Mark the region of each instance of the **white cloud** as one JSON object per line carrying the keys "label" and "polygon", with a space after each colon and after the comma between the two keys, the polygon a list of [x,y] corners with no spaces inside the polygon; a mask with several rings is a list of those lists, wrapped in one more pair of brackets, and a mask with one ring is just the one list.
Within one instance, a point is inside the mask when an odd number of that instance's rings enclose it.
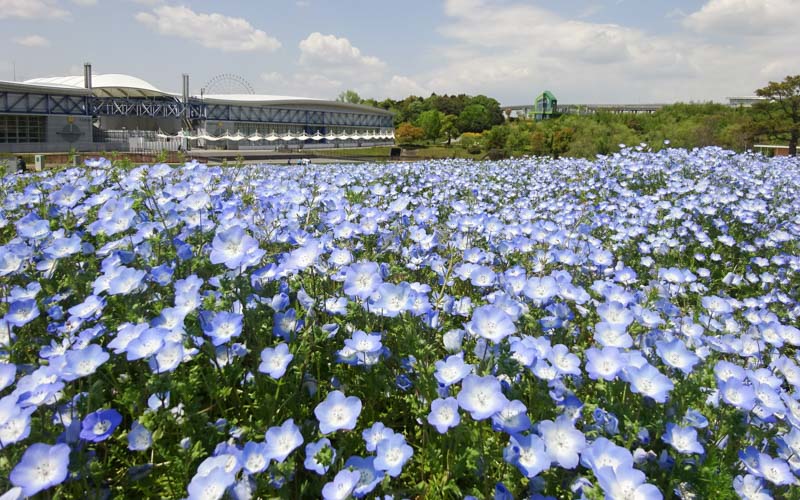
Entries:
{"label": "white cloud", "polygon": [[352,45],[347,38],[315,32],[299,43],[300,54],[300,64],[308,65],[330,69],[335,68],[342,72],[362,71],[379,72],[386,68],[386,64],[377,57],[363,55],[360,49]]}
{"label": "white cloud", "polygon": [[383,86],[383,93],[375,96],[379,99],[386,97],[397,99],[402,99],[411,95],[426,97],[430,95],[431,91],[411,78],[405,76],[393,75],[388,83]]}
{"label": "white cloud", "polygon": [[65,10],[60,8],[55,0],[0,0],[0,19],[12,18],[29,19],[54,19],[67,17],[70,14]]}
{"label": "white cloud", "polygon": [[13,39],[14,43],[22,46],[34,48],[47,47],[50,45],[49,40],[39,35],[28,35],[30,36],[18,37]]}
{"label": "white cloud", "polygon": [[136,16],[136,20],[164,35],[179,37],[193,41],[205,47],[217,49],[227,52],[267,51],[272,52],[280,48],[281,44],[277,39],[254,27],[246,19],[226,16],[218,13],[207,14],[195,12],[186,6],[169,6],[165,5],[157,7],[151,12],[139,12]]}
{"label": "white cloud", "polygon": [[81,6],[92,6],[97,4],[99,0],[70,0],[74,3]]}
{"label": "white cloud", "polygon": [[685,26],[697,32],[719,34],[729,36],[754,35],[764,35],[773,36],[778,32],[790,30],[800,30],[800,2],[793,0],[709,0],[702,8],[686,17],[683,22]]}
{"label": "white cloud", "polygon": [[[504,105],[530,102],[537,92],[549,87],[563,102],[660,102],[722,100],[729,95],[749,94],[766,82],[766,78],[778,78],[800,71],[800,62],[793,53],[800,42],[800,28],[758,38],[742,36],[741,32],[729,32],[723,37],[706,30],[723,28],[711,22],[710,12],[722,13],[717,7],[756,3],[746,0],[711,0],[699,11],[688,16],[694,24],[676,23],[678,31],[668,34],[653,34],[637,27],[564,18],[552,11],[521,0],[444,0],[446,19],[439,29],[446,42],[434,48],[440,57],[437,68],[411,77],[438,93],[481,93],[498,97]],[[769,0],[758,4],[771,4],[767,11],[793,3],[790,13],[800,9],[800,0]],[[680,29],[692,25],[692,30]],[[756,15],[751,11],[744,17]]]}

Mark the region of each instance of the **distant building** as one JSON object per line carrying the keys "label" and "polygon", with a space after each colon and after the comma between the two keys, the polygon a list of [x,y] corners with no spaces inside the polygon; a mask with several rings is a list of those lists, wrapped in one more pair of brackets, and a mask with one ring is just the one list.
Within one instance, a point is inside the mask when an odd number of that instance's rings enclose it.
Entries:
{"label": "distant building", "polygon": [[386,110],[364,105],[299,97],[245,94],[193,95],[189,94],[189,76],[184,74],[182,94],[166,92],[137,77],[121,74],[92,74],[91,65],[85,64],[83,76],[38,78],[22,82],[0,81],[0,153],[38,153],[76,151],[105,151],[154,152],[192,149],[285,149],[324,148],[394,144],[393,114]]}
{"label": "distant building", "polygon": [[727,97],[729,106],[734,107],[753,107],[751,106],[766,99],[766,98],[758,96],[740,96],[736,97]]}
{"label": "distant building", "polygon": [[556,97],[548,90],[546,90],[536,98],[534,102],[534,107],[533,114],[535,120],[542,120],[551,118],[557,115],[557,109],[558,103]]}

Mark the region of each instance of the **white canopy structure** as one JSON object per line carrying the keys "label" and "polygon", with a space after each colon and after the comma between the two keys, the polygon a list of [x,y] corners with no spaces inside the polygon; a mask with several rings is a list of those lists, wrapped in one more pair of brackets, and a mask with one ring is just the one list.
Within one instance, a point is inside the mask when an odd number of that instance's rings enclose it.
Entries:
{"label": "white canopy structure", "polygon": [[247,137],[247,140],[253,142],[255,142],[260,141],[264,139],[261,135],[256,132],[256,133],[253,134]]}
{"label": "white canopy structure", "polygon": [[[173,94],[162,91],[143,79],[125,74],[101,74],[92,76],[92,93],[98,97],[150,97],[173,96]],[[38,78],[25,81],[27,84],[60,88],[83,89],[85,84],[84,76],[73,76]]]}

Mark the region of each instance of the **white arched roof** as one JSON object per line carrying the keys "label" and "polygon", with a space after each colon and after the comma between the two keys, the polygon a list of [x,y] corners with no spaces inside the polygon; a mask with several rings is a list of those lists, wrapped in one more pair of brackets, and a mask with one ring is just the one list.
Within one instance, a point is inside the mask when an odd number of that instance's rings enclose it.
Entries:
{"label": "white arched roof", "polygon": [[[99,75],[92,75],[92,89],[95,96],[102,97],[143,97],[172,96],[172,94],[159,90],[147,81],[133,76],[122,74],[103,74]],[[64,88],[84,88],[84,76],[66,76],[63,77],[37,78],[25,81],[26,84]]]}

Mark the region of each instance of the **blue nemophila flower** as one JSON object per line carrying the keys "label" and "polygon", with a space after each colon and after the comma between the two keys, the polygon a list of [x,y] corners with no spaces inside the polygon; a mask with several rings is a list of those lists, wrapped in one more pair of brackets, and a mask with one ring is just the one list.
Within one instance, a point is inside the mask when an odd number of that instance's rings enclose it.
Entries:
{"label": "blue nemophila flower", "polygon": [[206,474],[200,475],[199,473],[194,476],[188,486],[189,500],[217,500],[222,498],[228,488],[235,483],[235,475],[227,471],[221,467],[215,467]]}
{"label": "blue nemophila flower", "polygon": [[527,414],[527,409],[523,402],[517,400],[509,402],[503,409],[492,416],[492,426],[495,431],[502,431],[511,434],[518,434],[527,431],[531,428],[531,421]]}
{"label": "blue nemophila flower", "polygon": [[211,245],[210,260],[212,264],[223,264],[229,269],[243,269],[257,264],[265,254],[265,250],[259,248],[258,241],[246,233],[244,228],[238,225],[234,225],[224,230],[216,233]]}
{"label": "blue nemophila flower", "polygon": [[219,346],[226,343],[231,339],[240,335],[242,330],[243,314],[222,311],[214,313],[210,320],[203,322],[203,329],[205,334],[212,338],[212,342],[214,346]]}
{"label": "blue nemophila flower", "polygon": [[152,434],[148,429],[137,421],[134,421],[131,429],[127,437],[129,450],[134,451],[143,451],[149,449],[152,444]]}
{"label": "blue nemophila flower", "polygon": [[530,479],[536,476],[541,472],[550,468],[552,459],[545,449],[545,443],[539,436],[533,435],[523,435],[519,434],[510,436],[509,445],[504,449],[503,456],[505,461],[512,465],[516,466],[524,476]]}
{"label": "blue nemophila flower", "polygon": [[[130,340],[124,348],[126,354],[126,358],[130,361],[149,357],[154,355],[163,347],[165,339],[170,332],[164,328],[157,327],[146,329]],[[137,329],[135,328],[130,331],[131,335],[136,333]],[[121,333],[122,332],[118,332],[118,337]],[[111,346],[113,342],[108,345]]]}
{"label": "blue nemophila flower", "polygon": [[114,409],[102,409],[91,413],[84,418],[81,425],[82,427],[80,434],[80,438],[87,441],[96,442],[100,442],[106,440],[113,432],[122,421],[122,417],[120,413]]}
{"label": "blue nemophila flower", "polygon": [[787,462],[781,459],[772,457],[764,453],[759,453],[758,458],[758,475],[772,483],[779,486],[784,485],[797,484],[797,479],[792,472]]}
{"label": "blue nemophila flower", "polygon": [[64,357],[66,364],[62,373],[62,378],[66,381],[71,381],[93,374],[97,369],[109,359],[110,355],[100,346],[96,344],[90,344],[83,349],[67,351]]}
{"label": "blue nemophila flower", "polygon": [[579,454],[586,446],[586,440],[584,434],[580,431],[576,429],[571,419],[564,415],[560,415],[555,421],[545,420],[538,424],[538,429],[545,443],[547,452],[554,462],[563,468],[572,469],[578,465],[579,461]]}
{"label": "blue nemophila flower", "polygon": [[355,396],[346,396],[340,391],[336,390],[329,393],[324,401],[316,406],[314,413],[320,424],[320,432],[327,434],[340,430],[350,430],[354,429],[362,408],[361,400]]}
{"label": "blue nemophila flower", "polygon": [[28,447],[21,459],[10,473],[9,479],[13,485],[22,488],[22,494],[27,497],[32,496],[39,492],[61,483],[67,478],[70,452],[70,447],[65,444],[57,444],[53,446],[41,443],[37,443]]}
{"label": "blue nemophila flower", "polygon": [[680,339],[675,339],[669,342],[663,341],[656,342],[656,351],[665,364],[682,371],[683,373],[688,374],[692,372],[694,365],[698,363],[700,359],[697,355],[688,349]]}
{"label": "blue nemophila flower", "polygon": [[618,302],[614,301],[604,303],[595,308],[598,315],[603,321],[620,329],[625,329],[634,321],[634,313],[624,305]]}
{"label": "blue nemophila flower", "polygon": [[314,239],[310,239],[302,243],[300,247],[293,250],[288,254],[281,266],[288,271],[301,271],[307,268],[316,262],[318,257],[324,252],[320,241]]}
{"label": "blue nemophila flower", "polygon": [[744,384],[742,381],[732,377],[726,381],[719,385],[720,398],[727,403],[741,410],[746,411],[752,410],[755,405],[755,393],[752,386]]}
{"label": "blue nemophila flower", "polygon": [[353,331],[352,338],[345,340],[345,351],[353,352],[357,364],[368,366],[376,364],[379,360],[384,351],[384,348],[381,341],[382,336],[378,333],[368,334],[360,330]]}
{"label": "blue nemophila flower", "polygon": [[21,327],[29,323],[38,317],[40,313],[35,299],[22,299],[11,302],[8,311],[3,318],[7,324],[12,326]]}
{"label": "blue nemophila flower", "polygon": [[369,309],[382,316],[393,318],[406,311],[410,305],[410,297],[412,290],[408,283],[403,282],[397,285],[390,283],[384,283],[380,284],[370,298]]}
{"label": "blue nemophila flower", "polygon": [[450,428],[455,427],[460,424],[460,416],[458,410],[458,402],[454,397],[449,397],[445,399],[436,399],[431,402],[431,410],[427,418],[428,423],[436,428],[440,434],[445,434]]}
{"label": "blue nemophila flower", "polygon": [[474,336],[484,338],[498,344],[503,339],[516,332],[516,328],[511,318],[505,311],[494,305],[485,305],[477,308],[473,311],[471,321],[465,325],[466,330]]}
{"label": "blue nemophila flower", "polygon": [[17,367],[14,363],[0,362],[0,391],[1,391],[13,383],[17,372]]}
{"label": "blue nemophila flower", "polygon": [[580,359],[574,354],[570,352],[568,347],[562,344],[558,344],[553,346],[547,358],[560,375],[574,375],[578,376],[581,374],[580,365]]}
{"label": "blue nemophila flower", "polygon": [[102,298],[96,295],[89,295],[83,302],[68,309],[70,315],[80,319],[89,319],[101,313],[105,305],[105,299]]}
{"label": "blue nemophila flower", "polygon": [[677,451],[682,454],[690,454],[694,453],[699,454],[704,454],[704,449],[697,439],[697,431],[692,427],[683,427],[669,422],[666,427],[666,431],[662,438],[663,441],[671,445]]}
{"label": "blue nemophila flower", "polygon": [[606,498],[611,499],[652,500],[660,500],[664,497],[659,490],[653,485],[645,482],[646,478],[645,474],[637,469],[630,467],[620,467],[615,469],[611,467],[601,467],[595,474],[601,487],[606,494]]}
{"label": "blue nemophila flower", "polygon": [[132,268],[121,266],[117,273],[109,281],[108,286],[108,290],[109,295],[125,295],[137,291],[142,283],[147,273],[144,271]]}
{"label": "blue nemophila flower", "polygon": [[31,415],[36,410],[36,406],[31,406],[25,409],[18,403],[16,395],[11,394],[0,399],[0,449],[4,448],[21,441],[25,439],[29,436],[31,429]]}
{"label": "blue nemophila flower", "polygon": [[362,432],[362,436],[365,442],[367,451],[374,452],[377,448],[378,443],[385,439],[394,435],[395,433],[392,429],[387,427],[381,422],[375,422],[370,428],[366,429]]}
{"label": "blue nemophila flower", "polygon": [[351,297],[357,297],[363,300],[367,300],[377,289],[382,282],[382,277],[378,265],[372,262],[350,264],[345,270],[345,277],[343,285],[343,290],[345,294]]}
{"label": "blue nemophila flower", "polygon": [[489,375],[482,377],[471,374],[463,378],[462,387],[456,398],[460,407],[471,414],[473,420],[483,420],[490,417],[505,408],[509,402],[502,392],[499,380],[493,376]]}
{"label": "blue nemophila flower", "polygon": [[597,474],[599,470],[605,467],[610,467],[615,470],[619,468],[629,468],[634,466],[632,453],[627,449],[617,445],[604,437],[599,437],[582,451],[580,461],[582,465],[591,469]]}
{"label": "blue nemophila flower", "polygon": [[496,274],[489,266],[477,266],[470,272],[469,277],[471,284],[474,286],[482,288],[489,287],[495,284],[496,278]]}
{"label": "blue nemophila flower", "polygon": [[649,364],[643,366],[638,368],[634,367],[626,369],[632,392],[638,393],[651,398],[657,402],[662,403],[666,401],[668,394],[674,387],[673,382],[667,377],[659,372],[656,368]]}
{"label": "blue nemophila flower", "polygon": [[288,343],[281,343],[273,348],[265,348],[261,353],[261,363],[258,368],[259,372],[267,374],[274,379],[280,379],[285,373],[289,364],[294,357],[289,351]]}
{"label": "blue nemophila flower", "polygon": [[441,385],[448,387],[460,381],[466,376],[472,372],[474,366],[464,362],[463,355],[458,354],[449,356],[443,361],[436,361],[435,365],[436,369],[434,376]]}
{"label": "blue nemophila flower", "polygon": [[385,475],[383,471],[377,470],[374,466],[375,457],[370,456],[365,458],[357,456],[351,456],[345,462],[344,467],[360,472],[360,478],[352,493],[355,498],[361,498],[367,495],[374,490],[377,485],[384,479]]}
{"label": "blue nemophila flower", "polygon": [[706,296],[701,298],[701,304],[711,315],[718,316],[731,313],[733,309],[728,299],[721,297],[711,295],[713,296]]}
{"label": "blue nemophila flower", "polygon": [[322,491],[322,495],[325,500],[344,500],[349,497],[358,483],[361,475],[359,471],[353,471],[345,469],[338,472],[333,480],[324,485]]}
{"label": "blue nemophila flower", "polygon": [[626,328],[620,325],[616,325],[606,322],[600,322],[595,325],[594,339],[600,344],[605,347],[630,348],[633,344],[633,338],[626,332]]}
{"label": "blue nemophila flower", "polygon": [[406,442],[405,437],[401,434],[395,434],[380,441],[377,446],[377,453],[374,463],[374,467],[378,470],[385,471],[389,476],[394,477],[398,476],[401,472],[403,467],[413,454],[413,449]]}
{"label": "blue nemophila flower", "polygon": [[297,313],[295,309],[291,308],[285,312],[277,313],[273,316],[273,334],[288,342],[292,340],[295,332],[302,327],[302,321],[297,321]]}
{"label": "blue nemophila flower", "polygon": [[242,451],[241,458],[243,469],[249,474],[255,474],[260,473],[267,469],[271,459],[266,443],[259,443],[251,441],[248,441],[245,445]]}
{"label": "blue nemophila flower", "polygon": [[304,442],[303,437],[293,419],[288,419],[280,427],[272,427],[266,431],[265,440],[266,450],[270,458],[282,463],[290,453]]}
{"label": "blue nemophila flower", "polygon": [[320,440],[307,444],[305,448],[305,453],[306,457],[304,463],[304,467],[308,470],[312,471],[320,475],[324,475],[336,459],[336,451],[332,446],[330,440],[326,438],[321,438]]}
{"label": "blue nemophila flower", "polygon": [[153,357],[150,358],[148,363],[151,370],[155,373],[165,373],[173,371],[177,368],[184,359],[186,352],[182,343],[170,341],[165,341]]}
{"label": "blue nemophila flower", "polygon": [[624,361],[617,347],[605,347],[601,350],[593,347],[585,351],[587,362],[585,367],[588,375],[592,380],[602,379],[607,381],[611,381],[615,379],[624,366]]}
{"label": "blue nemophila flower", "polygon": [[765,488],[762,479],[751,474],[748,474],[744,476],[737,476],[733,482],[734,489],[739,496],[741,498],[745,500],[772,500],[773,498],[771,491]]}
{"label": "blue nemophila flower", "polygon": [[687,410],[683,420],[684,424],[691,426],[697,429],[704,429],[708,427],[709,423],[707,418],[703,414],[696,410],[689,408]]}
{"label": "blue nemophila flower", "polygon": [[523,292],[525,296],[532,300],[536,304],[544,304],[558,294],[559,289],[558,284],[552,276],[545,276],[543,277],[532,277],[528,279],[524,286]]}

